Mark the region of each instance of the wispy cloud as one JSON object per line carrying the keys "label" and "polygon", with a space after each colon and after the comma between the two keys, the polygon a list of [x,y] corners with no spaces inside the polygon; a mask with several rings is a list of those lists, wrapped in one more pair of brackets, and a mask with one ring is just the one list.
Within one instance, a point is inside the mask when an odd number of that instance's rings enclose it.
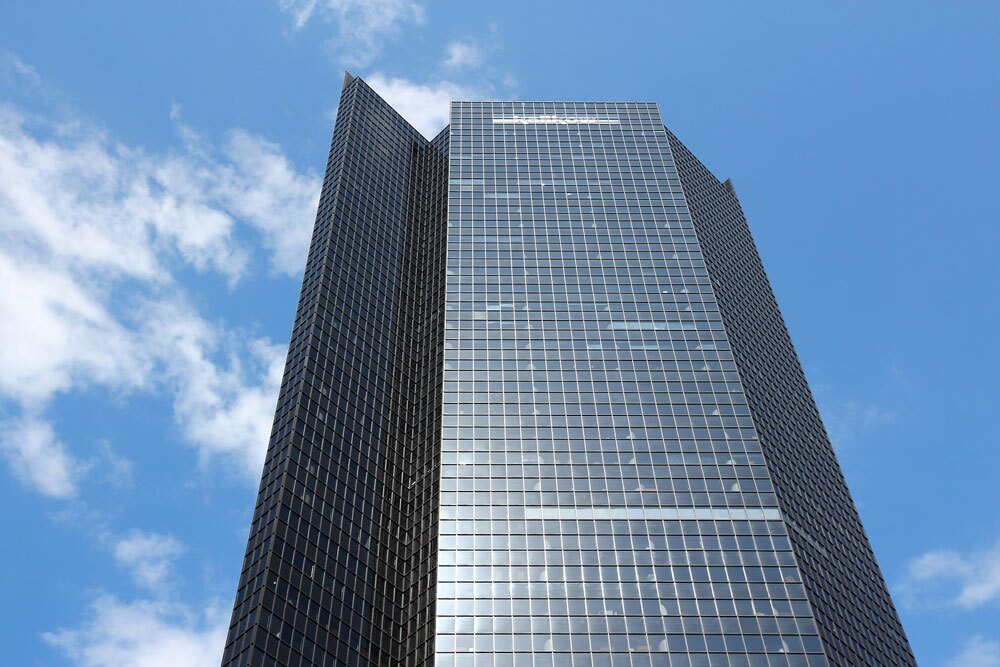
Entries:
{"label": "wispy cloud", "polygon": [[832,443],[839,448],[844,448],[858,441],[874,431],[897,421],[901,412],[901,404],[906,392],[905,382],[901,374],[895,369],[890,369],[883,385],[872,395],[862,397],[846,395],[843,391],[821,381],[812,383],[815,397],[820,409],[825,427]]}
{"label": "wispy cloud", "polygon": [[3,98],[8,104],[13,102],[26,103],[32,106],[42,106],[48,109],[68,109],[69,105],[63,93],[49,84],[45,80],[33,66],[25,62],[16,54],[8,51],[0,50],[0,88],[3,92]]}
{"label": "wispy cloud", "polygon": [[974,609],[989,603],[1000,601],[1000,540],[991,547],[983,550],[962,553],[955,550],[934,550],[913,559],[907,564],[903,580],[895,587],[906,607],[930,607],[953,606],[965,609]]}
{"label": "wispy cloud", "polygon": [[981,636],[975,636],[966,642],[960,653],[955,656],[946,663],[945,667],[1000,667],[1000,642],[987,639]]}
{"label": "wispy cloud", "polygon": [[185,126],[178,125],[185,142],[178,150],[154,156],[113,141],[97,128],[80,126],[72,130],[44,123],[8,107],[0,107],[0,211],[4,233],[20,246],[23,256],[45,255],[64,268],[85,268],[108,276],[169,281],[168,261],[176,257],[200,270],[220,273],[237,281],[246,269],[249,247],[234,234],[241,226],[260,235],[275,270],[294,275],[301,270],[319,194],[320,176],[296,171],[275,144],[243,130],[232,130],[220,147],[206,141]]}
{"label": "wispy cloud", "polygon": [[9,240],[0,251],[0,396],[17,401],[32,413],[56,394],[76,386],[103,384],[125,389],[142,386],[149,369],[139,344],[129,329],[109,311],[110,286],[98,267],[82,273],[63,265],[52,255],[32,258]]}
{"label": "wispy cloud", "polygon": [[62,651],[79,667],[174,667],[181,664],[187,667],[218,667],[228,627],[228,616],[219,604],[196,609],[186,605],[159,600],[140,600],[125,602],[113,596],[102,596],[94,601],[83,624],[76,629],[64,629],[42,635],[45,640]]}
{"label": "wispy cloud", "polygon": [[[319,198],[321,181],[316,174],[299,172],[283,154],[279,145],[243,130],[237,130],[230,133],[222,149],[222,159],[208,165],[217,171],[218,177],[209,189],[210,200],[218,202],[219,206],[250,226],[260,235],[264,248],[270,252],[270,259],[273,270],[292,276],[299,274],[303,270]],[[202,169],[198,173],[204,175],[206,170]]]}
{"label": "wispy cloud", "polygon": [[[249,478],[258,475],[263,462],[287,348],[261,338],[247,338],[238,333],[223,331],[202,319],[184,303],[152,303],[146,310],[143,337],[153,348],[170,351],[162,360],[163,379],[173,389],[175,416],[188,441],[196,446],[203,464],[220,457],[237,462]],[[217,359],[220,352],[227,361],[221,364]]]}
{"label": "wispy cloud", "polygon": [[234,459],[254,476],[262,460],[283,358],[283,346],[200,316],[177,274],[193,270],[235,286],[259,255],[266,258],[273,272],[294,276],[303,268],[320,188],[319,175],[297,171],[275,143],[243,130],[230,131],[220,143],[208,141],[180,122],[178,109],[171,110],[182,142],[172,150],[157,154],[113,140],[105,131],[78,118],[45,120],[9,105],[0,107],[0,313],[0,449],[19,479],[46,495],[65,498],[74,494],[81,474],[101,460],[81,464],[73,442],[62,442],[46,419],[47,408],[62,394],[98,386],[117,393],[173,391],[174,414],[181,431],[205,461],[221,456]]}
{"label": "wispy cloud", "polygon": [[898,414],[896,410],[877,403],[852,400],[840,402],[827,401],[823,403],[823,417],[830,439],[835,445],[842,446],[853,442],[863,433],[875,427],[890,424],[896,421]]}
{"label": "wispy cloud", "polygon": [[[93,594],[92,600],[78,625],[43,633],[41,638],[66,656],[68,663],[81,667],[171,667],[178,665],[199,667],[218,666],[228,626],[228,608],[214,598],[196,605],[179,600],[179,594],[184,578],[176,560],[186,552],[184,546],[170,535],[138,530],[119,535],[104,527],[97,536],[113,557],[115,562],[143,592],[141,596],[129,600],[100,591]],[[100,514],[87,510],[89,523],[102,521]]]}
{"label": "wispy cloud", "polygon": [[0,53],[0,76],[7,80],[7,84],[25,85],[33,87],[42,85],[42,79],[35,69],[21,60],[16,54],[5,51]]}
{"label": "wispy cloud", "polygon": [[97,452],[97,458],[86,462],[87,469],[95,467],[99,468],[102,474],[98,478],[101,482],[109,484],[120,489],[125,489],[131,487],[133,483],[134,465],[132,461],[117,453],[108,440],[103,440],[98,443]]}
{"label": "wispy cloud", "polygon": [[301,28],[317,16],[335,23],[337,32],[330,44],[345,65],[357,67],[366,66],[379,55],[386,40],[399,35],[406,24],[421,24],[424,20],[424,10],[422,5],[411,0],[279,0],[279,7],[293,16],[296,27]]}
{"label": "wispy cloud", "polygon": [[508,71],[497,65],[496,56],[504,49],[504,41],[496,24],[490,24],[487,29],[477,34],[455,39],[447,43],[441,65],[452,77],[471,78],[480,81],[478,88],[487,90],[492,94],[501,89],[501,96],[505,98],[516,97],[517,79]]}
{"label": "wispy cloud", "polygon": [[57,439],[51,426],[47,423],[36,418],[26,417],[0,423],[0,450],[19,479],[45,496],[64,499],[76,495],[76,474],[83,467],[68,452],[65,446]]}
{"label": "wispy cloud", "polygon": [[452,69],[475,68],[483,64],[484,56],[482,49],[477,43],[471,40],[457,40],[449,43],[446,47],[446,56],[443,62],[445,66]]}
{"label": "wispy cloud", "polygon": [[183,577],[176,569],[176,559],[185,552],[184,546],[172,536],[148,531],[134,530],[119,536],[108,531],[100,535],[117,564],[144,593],[131,600],[101,592],[95,594],[79,625],[41,634],[44,640],[64,654],[71,664],[81,667],[172,667],[176,665],[199,667],[218,666],[228,626],[228,608],[213,599],[198,605],[177,600]]}
{"label": "wispy cloud", "polygon": [[490,26],[487,34],[453,40],[447,44],[441,66],[447,74],[436,77],[432,76],[422,81],[388,75],[380,71],[363,77],[386,101],[427,137],[433,137],[448,124],[451,101],[516,97],[514,77],[497,69],[489,61],[492,54],[501,49],[501,41],[495,26]]}
{"label": "wispy cloud", "polygon": [[175,558],[184,552],[182,545],[171,536],[139,531],[134,531],[129,534],[114,541],[113,552],[116,562],[130,573],[136,583],[145,588],[156,590],[164,586],[171,575]]}

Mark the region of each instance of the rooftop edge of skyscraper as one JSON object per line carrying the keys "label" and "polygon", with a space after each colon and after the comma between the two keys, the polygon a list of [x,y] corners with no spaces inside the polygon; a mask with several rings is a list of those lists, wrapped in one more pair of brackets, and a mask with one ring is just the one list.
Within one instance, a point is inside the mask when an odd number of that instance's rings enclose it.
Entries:
{"label": "rooftop edge of skyscraper", "polygon": [[[720,182],[664,127],[656,102],[456,102],[448,127],[429,142],[358,77],[347,74],[223,664],[424,665],[644,665],[915,665],[819,416],[730,181]],[[548,122],[551,107],[570,119],[620,110],[616,123]],[[518,113],[531,123],[493,122]]]}

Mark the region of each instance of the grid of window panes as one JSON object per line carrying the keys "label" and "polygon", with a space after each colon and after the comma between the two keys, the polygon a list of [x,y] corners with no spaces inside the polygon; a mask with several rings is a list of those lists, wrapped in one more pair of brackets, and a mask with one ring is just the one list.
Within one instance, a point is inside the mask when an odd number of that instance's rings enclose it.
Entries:
{"label": "grid of window panes", "polygon": [[721,182],[668,130],[668,137],[723,318],[727,324],[734,355],[779,502],[790,530],[789,538],[798,558],[828,659],[833,665],[912,666],[916,663],[814,401],[732,184]]}
{"label": "grid of window panes", "polygon": [[[359,78],[346,77],[269,448],[223,660],[225,667],[381,665],[421,664],[429,654],[433,527],[436,487],[433,475],[413,481],[414,469],[433,468],[437,445],[433,424],[440,365],[438,346],[444,266],[440,258],[444,169],[443,156]],[[417,264],[438,275],[422,282]]]}
{"label": "grid of window panes", "polygon": [[438,666],[540,665],[825,665],[822,648],[754,429],[655,103],[455,102],[451,112],[445,350],[436,652]]}

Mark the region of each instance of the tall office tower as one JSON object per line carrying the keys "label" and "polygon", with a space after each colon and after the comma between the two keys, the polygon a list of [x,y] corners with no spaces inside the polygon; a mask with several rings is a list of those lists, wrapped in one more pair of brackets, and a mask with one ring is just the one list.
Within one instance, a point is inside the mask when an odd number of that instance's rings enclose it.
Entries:
{"label": "tall office tower", "polygon": [[443,667],[915,665],[911,652],[802,372],[732,186],[718,181],[665,127],[655,103],[454,102],[449,126],[428,142],[361,80],[346,76],[280,396],[223,661],[223,665],[435,665]]}

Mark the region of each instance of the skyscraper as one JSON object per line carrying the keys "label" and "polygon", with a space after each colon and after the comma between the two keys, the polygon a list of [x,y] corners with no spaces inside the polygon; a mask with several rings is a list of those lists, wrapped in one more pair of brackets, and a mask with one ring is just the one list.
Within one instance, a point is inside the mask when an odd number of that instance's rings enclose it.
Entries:
{"label": "skyscraper", "polygon": [[360,79],[346,76],[285,371],[223,661],[223,665],[655,666],[915,665],[912,654],[835,458],[731,184],[720,182],[665,128],[656,104],[644,102],[453,102],[450,125],[428,142]]}

